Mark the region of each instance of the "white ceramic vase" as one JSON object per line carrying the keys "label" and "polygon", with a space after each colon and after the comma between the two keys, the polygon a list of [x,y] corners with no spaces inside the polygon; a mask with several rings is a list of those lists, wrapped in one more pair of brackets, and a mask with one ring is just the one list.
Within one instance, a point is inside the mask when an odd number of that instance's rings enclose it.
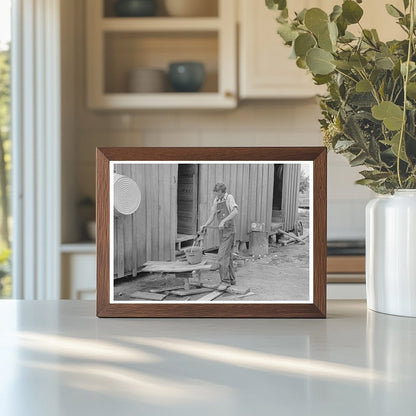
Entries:
{"label": "white ceramic vase", "polygon": [[416,190],[398,190],[391,196],[380,196],[368,203],[366,209],[366,275],[367,305],[369,309],[379,312],[396,315],[416,317]]}

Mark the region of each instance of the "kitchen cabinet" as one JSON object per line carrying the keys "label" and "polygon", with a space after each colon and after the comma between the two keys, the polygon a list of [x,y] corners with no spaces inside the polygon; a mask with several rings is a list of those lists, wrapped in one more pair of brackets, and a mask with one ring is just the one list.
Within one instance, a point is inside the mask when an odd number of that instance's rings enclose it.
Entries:
{"label": "kitchen cabinet", "polygon": [[[151,17],[115,17],[107,2],[102,0],[88,0],[86,4],[87,10],[86,28],[87,32],[87,100],[89,109],[125,109],[194,108],[210,108],[215,109],[235,107],[237,103],[236,32],[236,5],[234,1],[226,0],[208,0],[218,2],[218,16],[200,17],[173,17],[162,15]],[[205,81],[201,91],[193,93],[177,93],[167,87],[166,92],[152,93],[129,93],[127,79],[130,71],[141,68],[157,69],[167,71],[169,63],[178,61],[198,61],[204,63],[206,74]]]}
{"label": "kitchen cabinet", "polygon": [[[314,85],[311,75],[296,66],[295,61],[289,58],[292,50],[284,44],[277,32],[277,25],[275,18],[279,12],[268,10],[263,1],[239,0],[239,94],[241,99],[277,99],[306,98],[325,93],[325,87]],[[403,38],[403,33],[392,17],[388,15],[383,4],[376,0],[367,0],[360,5],[364,10],[364,15],[361,23],[364,27],[377,29],[381,40],[385,41],[394,38]],[[299,11],[304,8],[319,7],[329,13],[332,9],[334,4],[342,4],[342,1],[324,0],[300,0],[289,4],[289,11]],[[402,10],[402,0],[394,0],[390,2]],[[347,29],[356,33],[360,30],[357,24]]]}
{"label": "kitchen cabinet", "polygon": [[95,243],[78,243],[76,244],[63,244],[61,247],[61,267],[62,271],[61,292],[61,298],[65,299],[80,300],[95,300],[96,296],[96,264]]}
{"label": "kitchen cabinet", "polygon": [[[323,91],[322,87],[318,87],[313,84],[312,77],[303,70],[297,67],[294,60],[289,58],[291,51],[283,42],[277,34],[276,11],[268,10],[263,1],[239,0],[239,94],[242,99],[277,99],[306,98],[315,96]],[[328,0],[323,1],[315,0],[301,0],[296,2],[296,11],[303,8],[318,7],[324,8]]]}

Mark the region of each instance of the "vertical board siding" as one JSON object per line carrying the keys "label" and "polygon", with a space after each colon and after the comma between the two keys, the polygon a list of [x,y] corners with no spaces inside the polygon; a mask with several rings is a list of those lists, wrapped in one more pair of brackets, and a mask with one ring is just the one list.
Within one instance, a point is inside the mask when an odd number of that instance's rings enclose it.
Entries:
{"label": "vertical board siding", "polygon": [[285,231],[293,230],[294,227],[297,220],[298,212],[298,202],[299,186],[301,166],[300,164],[288,164],[284,166],[283,175],[282,204],[283,225]]}
{"label": "vertical board siding", "polygon": [[137,268],[141,267],[147,260],[174,260],[177,220],[177,174],[178,168],[176,164],[116,164],[116,172],[134,179],[138,185],[142,196],[141,204],[136,212],[129,216],[121,216],[115,221],[114,238],[114,244],[115,250],[114,254],[115,274],[117,278],[137,273]]}
{"label": "vertical board siding", "polygon": [[[115,172],[130,177],[136,181],[142,193],[142,199],[139,209],[131,216],[119,216],[114,223],[114,272],[117,277],[137,274],[137,270],[148,260],[173,260],[175,256],[175,244],[177,229],[177,200],[178,164],[121,164],[116,166]],[[265,223],[266,231],[270,231],[272,212],[274,177],[274,164],[201,164],[199,169],[198,192],[198,228],[207,221],[214,198],[213,189],[216,182],[224,182],[227,186],[227,191],[233,195],[239,207],[239,215],[235,218],[236,230],[236,241],[248,242],[252,222]],[[282,207],[285,230],[292,230],[297,219],[298,207],[298,195],[300,175],[300,165],[284,165]],[[219,243],[217,229],[209,229],[204,242],[204,248],[217,247]],[[216,219],[211,225],[218,226]]]}
{"label": "vertical board siding", "polygon": [[198,164],[183,164],[178,166],[178,198],[177,202],[178,222],[178,227],[177,232],[180,234],[195,235],[197,230],[198,194]]}
{"label": "vertical board siding", "polygon": [[[211,207],[215,196],[212,191],[216,182],[224,182],[227,187],[227,191],[233,195],[239,208],[239,215],[235,218],[236,232],[236,241],[249,242],[249,232],[252,222],[261,222],[265,223],[268,231],[270,230],[272,207],[272,198],[274,174],[274,165],[270,164],[201,164],[199,174],[199,226],[205,223],[210,213]],[[218,247],[218,232],[214,229],[209,229],[204,242],[204,248]],[[210,225],[217,226],[216,220]]]}

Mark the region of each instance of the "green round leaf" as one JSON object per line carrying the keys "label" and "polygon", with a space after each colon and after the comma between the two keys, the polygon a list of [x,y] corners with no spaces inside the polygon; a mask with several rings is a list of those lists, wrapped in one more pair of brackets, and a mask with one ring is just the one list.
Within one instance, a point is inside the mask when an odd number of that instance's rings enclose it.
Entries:
{"label": "green round leaf", "polygon": [[394,66],[395,64],[392,58],[393,57],[385,57],[381,56],[376,58],[375,63],[376,67],[386,70],[390,70],[394,69]]}
{"label": "green round leaf", "polygon": [[318,44],[320,48],[325,50],[329,52],[333,52],[334,48],[334,46],[331,39],[328,28],[324,31],[318,35]]}
{"label": "green round leaf", "polygon": [[383,121],[385,125],[388,129],[393,131],[400,130],[402,125],[403,111],[400,106],[397,105],[390,101],[384,101],[379,104],[372,107],[372,114],[375,119]]}
{"label": "green round leaf", "polygon": [[342,11],[342,7],[338,5],[335,5],[331,14],[330,15],[330,21],[333,22],[337,20],[340,15],[341,17]]}
{"label": "green round leaf", "polygon": [[295,40],[298,35],[298,31],[293,30],[289,24],[280,24],[277,31],[278,33],[286,43],[289,43]]}
{"label": "green round leaf", "polygon": [[336,60],[332,61],[336,67],[342,70],[351,70],[352,68],[352,64],[351,66],[350,62],[342,60]]}
{"label": "green round leaf", "polygon": [[329,35],[331,39],[333,45],[336,45],[337,40],[338,36],[338,28],[336,24],[337,23],[331,22],[328,25]]}
{"label": "green round leaf", "polygon": [[296,61],[297,68],[298,67],[302,69],[308,69],[308,67],[307,67],[305,58],[301,57],[298,57]]}
{"label": "green round leaf", "polygon": [[397,18],[402,17],[405,15],[398,9],[394,6],[390,4],[386,4],[385,7],[388,13],[392,16]]}
{"label": "green round leaf", "polygon": [[371,85],[369,81],[364,79],[364,80],[359,81],[356,85],[356,91],[359,92],[371,92]]}
{"label": "green round leaf", "polygon": [[391,146],[391,150],[396,157],[399,156],[400,159],[408,163],[408,159],[406,153],[405,147],[405,143],[404,139],[400,148],[400,157],[399,154],[400,136],[400,132],[398,132],[392,139],[390,142],[384,144],[387,144]]}
{"label": "green round leaf", "polygon": [[407,84],[407,94],[408,98],[415,100],[416,100],[416,82],[412,82]]}
{"label": "green round leaf", "polygon": [[355,1],[351,0],[347,0],[343,3],[342,8],[343,11],[342,15],[346,21],[350,24],[358,23],[363,15],[363,10]]}
{"label": "green round leaf", "polygon": [[336,66],[332,63],[333,59],[333,55],[331,53],[319,48],[313,48],[308,51],[306,55],[306,62],[310,71],[315,75],[317,74],[321,75],[325,75],[330,73],[334,71],[335,67]]}
{"label": "green round leaf", "polygon": [[358,54],[353,54],[355,55],[352,55],[349,61],[353,67],[359,70],[363,69],[368,63],[368,61],[362,56]]}
{"label": "green round leaf", "polygon": [[294,43],[294,47],[296,55],[296,56],[304,58],[309,49],[313,48],[316,44],[315,39],[308,33],[304,33],[299,35],[296,39]]}
{"label": "green round leaf", "polygon": [[318,35],[327,29],[327,25],[329,20],[327,15],[322,9],[318,8],[312,8],[307,10],[305,14],[304,23],[309,30],[316,35]]}
{"label": "green round leaf", "polygon": [[266,5],[269,9],[276,10],[282,10],[286,8],[286,0],[266,0]]}

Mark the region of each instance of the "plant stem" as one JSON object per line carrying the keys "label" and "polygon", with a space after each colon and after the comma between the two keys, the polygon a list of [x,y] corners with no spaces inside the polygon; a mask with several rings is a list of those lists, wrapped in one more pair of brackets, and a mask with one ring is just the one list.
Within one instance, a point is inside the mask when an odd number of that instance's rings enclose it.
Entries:
{"label": "plant stem", "polygon": [[352,77],[347,74],[344,73],[337,68],[335,68],[335,71],[339,73],[347,78],[348,78],[354,82],[355,83],[359,82],[358,81]]}
{"label": "plant stem", "polygon": [[410,0],[410,27],[409,34],[408,51],[406,63],[406,70],[404,78],[404,92],[403,111],[402,124],[400,132],[400,136],[398,149],[397,160],[397,172],[399,184],[400,188],[403,188],[403,185],[400,172],[400,160],[401,152],[403,144],[406,124],[407,96],[407,85],[409,77],[409,72],[410,64],[412,53],[413,46],[414,28],[414,0]]}

